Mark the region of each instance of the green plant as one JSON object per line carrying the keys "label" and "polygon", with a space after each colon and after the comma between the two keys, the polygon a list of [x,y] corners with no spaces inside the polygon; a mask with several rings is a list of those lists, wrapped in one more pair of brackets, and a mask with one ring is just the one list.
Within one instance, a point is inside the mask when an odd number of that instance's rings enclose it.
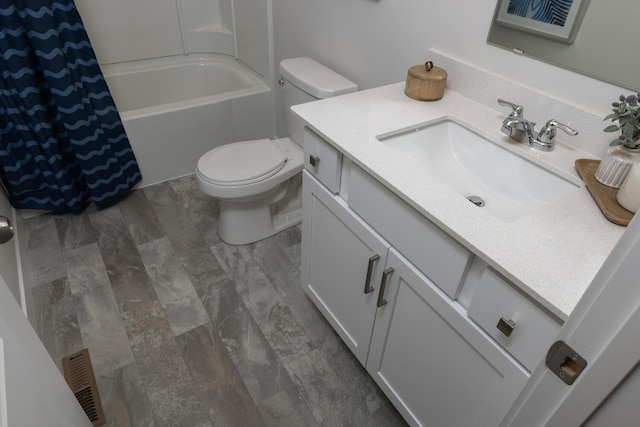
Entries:
{"label": "green plant", "polygon": [[640,148],[640,92],[636,95],[630,95],[628,96],[620,95],[619,102],[612,102],[613,112],[603,119],[619,123],[607,126],[604,130],[606,132],[620,132],[620,134],[615,140],[611,141],[610,146],[623,145],[629,148]]}

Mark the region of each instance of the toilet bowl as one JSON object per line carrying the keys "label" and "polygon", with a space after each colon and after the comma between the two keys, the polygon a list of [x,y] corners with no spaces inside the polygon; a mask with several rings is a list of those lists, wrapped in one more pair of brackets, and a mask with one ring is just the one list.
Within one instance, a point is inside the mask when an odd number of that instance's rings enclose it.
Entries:
{"label": "toilet bowl", "polygon": [[247,244],[261,240],[299,223],[301,219],[301,194],[303,158],[302,123],[289,111],[292,105],[356,91],[357,85],[310,58],[303,57],[284,60],[280,65],[281,78],[279,82],[283,92],[283,106],[289,137],[277,139],[264,139],[231,143],[208,151],[199,159],[196,170],[196,181],[200,190],[219,200],[220,216],[218,223],[218,235],[225,242],[236,245]]}
{"label": "toilet bowl", "polygon": [[301,218],[300,178],[303,162],[303,151],[290,137],[274,140],[265,139],[228,144],[209,151],[199,159],[196,172],[196,180],[200,190],[219,200],[220,216],[218,227],[219,237],[225,242],[237,245],[250,243],[261,240],[300,222]]}

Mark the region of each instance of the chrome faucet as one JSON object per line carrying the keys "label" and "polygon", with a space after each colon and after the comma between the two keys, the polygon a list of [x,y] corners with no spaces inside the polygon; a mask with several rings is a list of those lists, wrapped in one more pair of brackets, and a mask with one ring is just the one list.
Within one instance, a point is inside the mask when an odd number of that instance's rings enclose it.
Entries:
{"label": "chrome faucet", "polygon": [[554,119],[548,120],[544,127],[539,132],[535,131],[535,127],[536,123],[529,121],[524,118],[524,107],[498,98],[498,103],[504,106],[508,106],[512,108],[511,114],[503,121],[501,129],[502,133],[521,143],[538,149],[544,151],[552,151],[555,146],[556,129],[560,129],[570,135],[577,135],[579,132],[566,125],[561,123]]}

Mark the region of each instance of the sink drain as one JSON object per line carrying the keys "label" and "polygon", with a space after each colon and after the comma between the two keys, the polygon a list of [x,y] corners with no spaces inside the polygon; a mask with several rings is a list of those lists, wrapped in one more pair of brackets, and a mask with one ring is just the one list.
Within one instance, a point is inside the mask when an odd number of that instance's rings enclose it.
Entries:
{"label": "sink drain", "polygon": [[485,202],[481,197],[474,195],[472,196],[467,197],[467,199],[475,205],[479,207],[481,207],[485,205]]}

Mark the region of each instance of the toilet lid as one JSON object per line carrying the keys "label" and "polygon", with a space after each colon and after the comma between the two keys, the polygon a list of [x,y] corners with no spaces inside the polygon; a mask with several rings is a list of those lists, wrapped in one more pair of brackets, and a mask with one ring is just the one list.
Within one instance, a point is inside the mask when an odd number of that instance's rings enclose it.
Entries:
{"label": "toilet lid", "polygon": [[268,139],[245,141],[224,145],[209,151],[202,156],[198,162],[198,169],[202,177],[209,182],[219,185],[241,185],[261,181],[275,174],[283,168],[287,160],[286,154]]}

